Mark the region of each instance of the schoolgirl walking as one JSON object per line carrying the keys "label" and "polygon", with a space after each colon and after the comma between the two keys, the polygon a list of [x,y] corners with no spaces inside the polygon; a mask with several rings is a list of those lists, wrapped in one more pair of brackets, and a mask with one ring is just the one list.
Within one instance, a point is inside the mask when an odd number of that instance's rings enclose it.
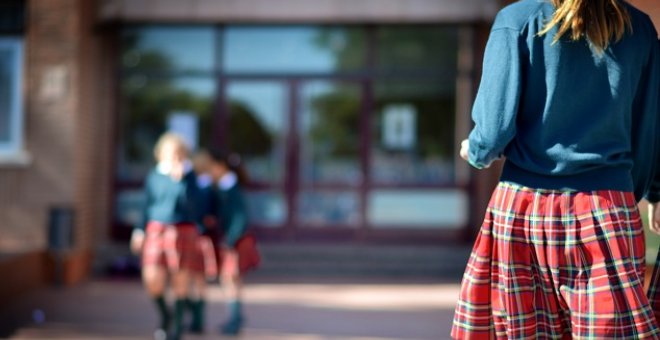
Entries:
{"label": "schoolgirl walking", "polygon": [[222,232],[220,243],[220,278],[227,301],[229,316],[219,329],[222,335],[238,335],[241,331],[245,322],[242,303],[242,276],[245,272],[255,268],[259,264],[260,260],[254,237],[248,233],[248,212],[242,189],[247,180],[247,175],[238,155],[224,152],[220,150],[210,150],[211,159],[210,172],[216,186],[215,210]]}
{"label": "schoolgirl walking", "polygon": [[[135,229],[130,245],[134,251],[142,254],[142,280],[149,295],[154,301],[159,317],[159,324],[153,337],[160,340],[167,339],[179,339],[183,332],[183,321],[190,283],[190,273],[199,265],[196,249],[200,226],[196,209],[196,204],[199,195],[196,177],[187,158],[188,150],[182,138],[175,134],[167,133],[160,138],[155,147],[154,153],[158,163],[146,178],[145,185],[146,203],[144,213],[144,223]],[[166,292],[169,281],[171,284],[175,300],[173,312],[166,302]]]}
{"label": "schoolgirl walking", "polygon": [[649,192],[658,155],[657,126],[660,67],[656,31],[647,15],[622,0],[521,0],[507,7],[498,14],[491,31],[484,58],[483,76],[472,114],[475,125],[467,140],[462,143],[461,156],[477,169],[485,168],[498,158],[505,158],[500,182],[492,196],[464,275],[451,333],[455,339],[659,339],[660,331],[644,291],[645,254],[644,233],[636,202]]}

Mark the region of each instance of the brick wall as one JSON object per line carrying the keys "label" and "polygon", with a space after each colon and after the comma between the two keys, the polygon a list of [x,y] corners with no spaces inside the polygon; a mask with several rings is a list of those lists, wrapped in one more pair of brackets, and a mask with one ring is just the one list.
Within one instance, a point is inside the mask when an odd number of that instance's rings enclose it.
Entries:
{"label": "brick wall", "polygon": [[77,0],[81,3],[77,14],[80,19],[79,50],[79,98],[76,121],[75,180],[76,185],[75,198],[78,246],[93,249],[98,244],[104,242],[109,231],[111,199],[112,199],[112,159],[115,149],[113,136],[117,97],[114,93],[116,56],[114,52],[116,30],[106,30],[102,27],[97,27],[94,13],[96,13],[95,2],[91,0]]}
{"label": "brick wall", "polygon": [[[95,26],[95,2],[91,0],[27,0],[28,21],[25,39],[25,147],[32,159],[30,164],[23,166],[0,165],[0,253],[19,252],[46,248],[48,213],[52,206],[69,206],[75,208],[76,220],[74,235],[76,248],[68,256],[73,266],[88,266],[91,250],[107,233],[109,220],[110,180],[114,110],[114,102],[112,77],[114,61],[112,36]],[[77,272],[86,270],[76,267]]]}
{"label": "brick wall", "polygon": [[[0,240],[0,248],[4,251],[18,251],[35,248],[43,248],[46,242],[45,236],[48,208],[54,205],[70,205],[73,199],[74,187],[74,144],[77,97],[75,93],[78,86],[75,59],[77,45],[75,37],[76,26],[75,10],[76,0],[53,0],[49,1],[27,1],[28,20],[25,41],[25,86],[24,90],[25,148],[33,160],[26,166],[14,166],[0,165],[0,216],[2,220],[2,236]],[[42,86],[49,78],[55,86],[48,88]]]}

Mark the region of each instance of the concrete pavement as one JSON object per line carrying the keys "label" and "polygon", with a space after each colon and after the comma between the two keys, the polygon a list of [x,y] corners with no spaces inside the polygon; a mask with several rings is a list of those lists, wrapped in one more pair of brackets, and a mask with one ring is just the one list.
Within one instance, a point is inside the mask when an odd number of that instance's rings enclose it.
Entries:
{"label": "concrete pavement", "polygon": [[[426,340],[447,339],[455,302],[459,288],[458,283],[411,282],[371,283],[322,282],[318,283],[309,281],[305,283],[281,283],[257,282],[248,285],[245,292],[247,327],[240,338],[254,340],[315,340],[336,339],[359,340],[393,340],[397,339]],[[12,310],[11,315],[2,315],[4,322],[15,322],[24,324],[10,336],[14,339],[149,339],[156,320],[153,308],[137,280],[95,281],[77,287],[65,289],[52,288],[35,293],[6,310]],[[186,339],[219,339],[215,329],[224,317],[222,294],[218,286],[212,286],[209,293],[207,332],[204,336],[187,336]]]}

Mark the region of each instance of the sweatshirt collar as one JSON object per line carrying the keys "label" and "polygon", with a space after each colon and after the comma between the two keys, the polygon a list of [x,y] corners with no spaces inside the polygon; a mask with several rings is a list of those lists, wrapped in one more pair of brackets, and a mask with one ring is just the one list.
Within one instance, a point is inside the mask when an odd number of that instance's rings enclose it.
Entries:
{"label": "sweatshirt collar", "polygon": [[[156,167],[158,172],[164,175],[170,175],[171,171],[172,171],[172,167],[171,163],[159,162]],[[183,174],[185,175],[189,173],[193,169],[192,164],[189,160],[185,160],[183,163],[183,169],[184,167]]]}
{"label": "sweatshirt collar", "polygon": [[199,174],[197,177],[197,183],[198,187],[203,189],[211,186],[213,182],[213,178],[210,175],[206,174]]}
{"label": "sweatshirt collar", "polygon": [[218,187],[223,190],[228,190],[235,186],[237,184],[238,180],[237,175],[233,172],[229,172],[219,179],[218,183]]}

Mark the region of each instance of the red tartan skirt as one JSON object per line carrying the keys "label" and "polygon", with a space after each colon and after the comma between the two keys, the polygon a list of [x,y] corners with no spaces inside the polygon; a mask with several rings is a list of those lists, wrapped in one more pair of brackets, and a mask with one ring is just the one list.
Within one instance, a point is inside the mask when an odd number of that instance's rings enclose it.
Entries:
{"label": "red tartan skirt", "polygon": [[193,270],[196,273],[204,275],[208,279],[215,279],[218,274],[218,268],[216,255],[213,242],[209,236],[199,235],[196,243],[195,261],[197,264]]}
{"label": "red tartan skirt", "polygon": [[660,334],[644,291],[645,251],[643,228],[633,194],[615,191],[576,192],[532,189],[509,183],[500,183],[493,194],[480,232],[467,265],[454,318],[451,336],[456,339],[658,339]]}
{"label": "red tartan skirt", "polygon": [[220,265],[220,272],[223,277],[241,275],[257,268],[260,264],[261,258],[256,245],[256,239],[252,234],[247,234],[238,240],[235,248],[230,250],[226,249],[221,250],[219,263]]}
{"label": "red tartan skirt", "polygon": [[142,266],[160,266],[166,268],[171,271],[188,270],[195,271],[204,271],[204,265],[200,258],[198,242],[199,234],[195,224],[183,223],[175,225],[167,225],[159,222],[151,221],[146,228],[146,236],[142,256]]}
{"label": "red tartan skirt", "polygon": [[654,267],[647,296],[648,296],[651,306],[655,314],[656,320],[660,320],[660,252],[659,250],[657,257]]}

